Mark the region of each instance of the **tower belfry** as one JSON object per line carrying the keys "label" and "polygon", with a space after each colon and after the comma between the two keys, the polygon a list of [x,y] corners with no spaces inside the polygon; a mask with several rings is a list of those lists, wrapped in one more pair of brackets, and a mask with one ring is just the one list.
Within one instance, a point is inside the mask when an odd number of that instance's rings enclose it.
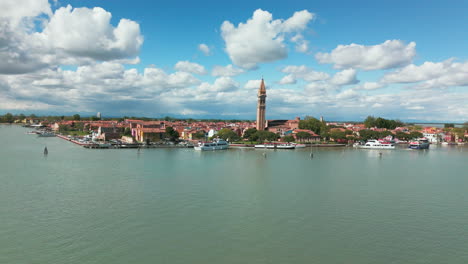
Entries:
{"label": "tower belfry", "polygon": [[257,118],[256,129],[259,130],[263,130],[265,129],[266,121],[265,117],[266,101],[266,90],[263,78],[262,78],[260,86],[258,91],[258,95],[257,114]]}

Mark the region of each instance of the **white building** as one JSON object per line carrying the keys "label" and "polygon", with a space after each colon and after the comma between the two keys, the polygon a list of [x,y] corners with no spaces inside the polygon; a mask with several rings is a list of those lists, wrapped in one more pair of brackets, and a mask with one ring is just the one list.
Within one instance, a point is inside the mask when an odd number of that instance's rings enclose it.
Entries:
{"label": "white building", "polygon": [[423,136],[429,140],[429,142],[434,143],[438,143],[439,141],[439,139],[438,134],[432,133],[423,133]]}

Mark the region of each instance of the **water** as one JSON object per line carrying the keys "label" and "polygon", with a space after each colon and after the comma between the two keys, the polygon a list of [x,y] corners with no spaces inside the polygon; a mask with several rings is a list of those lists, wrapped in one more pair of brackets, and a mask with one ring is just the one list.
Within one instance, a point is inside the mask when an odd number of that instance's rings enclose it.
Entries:
{"label": "water", "polygon": [[[20,127],[2,125],[0,129],[0,263],[279,263],[468,263],[468,175],[467,171],[468,147],[431,147],[431,150],[358,150],[350,148],[328,149],[313,149],[314,157],[310,158],[310,149],[274,151],[252,150],[232,150],[200,153],[189,149],[145,149],[89,150],[57,138],[42,138],[24,134],[27,130]],[[46,157],[42,154],[45,146],[50,150]]]}

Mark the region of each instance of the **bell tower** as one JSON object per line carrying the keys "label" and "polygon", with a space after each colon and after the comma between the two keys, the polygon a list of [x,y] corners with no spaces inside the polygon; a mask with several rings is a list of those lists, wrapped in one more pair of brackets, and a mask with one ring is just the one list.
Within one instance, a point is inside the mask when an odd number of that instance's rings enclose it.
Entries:
{"label": "bell tower", "polygon": [[256,129],[260,131],[261,130],[265,130],[266,121],[265,117],[266,103],[266,90],[263,78],[262,78],[258,93],[257,115]]}

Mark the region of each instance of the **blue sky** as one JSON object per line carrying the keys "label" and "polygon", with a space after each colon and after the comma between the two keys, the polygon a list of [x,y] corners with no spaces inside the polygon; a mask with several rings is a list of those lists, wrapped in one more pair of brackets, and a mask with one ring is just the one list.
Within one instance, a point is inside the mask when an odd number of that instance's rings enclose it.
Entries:
{"label": "blue sky", "polygon": [[256,89],[263,75],[267,85],[267,119],[310,115],[331,120],[362,120],[368,115],[405,120],[465,122],[468,118],[468,54],[467,19],[468,3],[461,1],[268,1],[230,1],[222,4],[218,1],[86,1],[7,0],[0,2],[0,112],[51,114],[73,113],[90,114],[101,112],[108,116],[134,115],[155,117],[168,115],[180,117],[255,119]]}

